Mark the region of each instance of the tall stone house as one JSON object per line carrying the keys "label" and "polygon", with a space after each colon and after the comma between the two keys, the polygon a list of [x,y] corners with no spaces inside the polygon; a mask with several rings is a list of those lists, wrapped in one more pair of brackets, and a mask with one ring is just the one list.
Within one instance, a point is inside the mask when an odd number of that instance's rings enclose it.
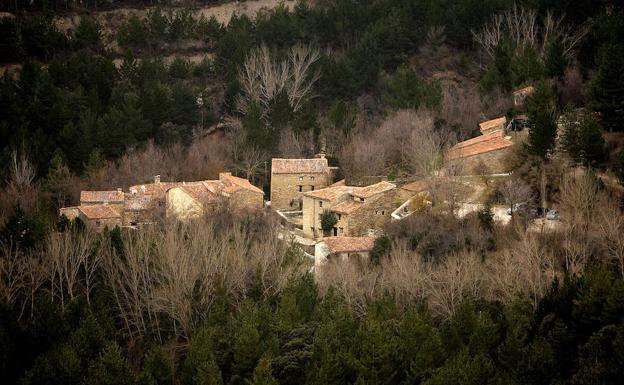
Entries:
{"label": "tall stone house", "polygon": [[333,168],[329,168],[327,159],[322,154],[319,158],[305,159],[288,159],[276,158],[272,159],[271,172],[271,206],[274,210],[283,211],[294,211],[302,209],[302,197],[304,193],[322,189],[326,187],[332,183],[332,178]]}
{"label": "tall stone house", "polygon": [[338,185],[319,190],[303,193],[303,232],[306,237],[313,238],[323,237],[323,231],[321,225],[322,214],[326,211],[334,213],[337,219],[337,223],[328,235],[351,237],[365,236],[380,230],[391,218],[391,214],[402,202],[395,184],[384,181],[372,185],[363,187]]}
{"label": "tall stone house", "polygon": [[166,191],[166,216],[184,220],[202,217],[208,209],[215,208],[220,204],[227,204],[232,211],[245,210],[261,210],[264,206],[264,192],[259,188],[251,184],[248,180],[232,176],[231,173],[219,173],[219,180],[211,180],[180,184]]}

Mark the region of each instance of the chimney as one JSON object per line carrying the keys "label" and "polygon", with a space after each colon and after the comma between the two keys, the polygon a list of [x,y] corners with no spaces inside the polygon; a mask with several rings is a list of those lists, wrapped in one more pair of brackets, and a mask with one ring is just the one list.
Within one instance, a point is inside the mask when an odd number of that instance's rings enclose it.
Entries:
{"label": "chimney", "polygon": [[219,175],[219,180],[223,180],[227,177],[232,176],[231,172],[220,172]]}
{"label": "chimney", "polygon": [[154,183],[159,184],[161,183],[160,175],[155,175],[154,178]]}
{"label": "chimney", "polygon": [[122,192],[122,188],[117,188],[117,192]]}

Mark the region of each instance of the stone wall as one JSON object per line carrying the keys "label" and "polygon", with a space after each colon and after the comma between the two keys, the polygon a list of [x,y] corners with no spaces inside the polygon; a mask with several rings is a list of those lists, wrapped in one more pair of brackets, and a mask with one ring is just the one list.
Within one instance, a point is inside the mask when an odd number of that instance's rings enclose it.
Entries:
{"label": "stone wall", "polygon": [[354,212],[347,215],[343,214],[337,224],[338,232],[338,236],[348,236],[352,237],[367,236],[371,229],[377,231],[382,230],[385,225],[391,221],[391,215],[394,210],[402,204],[402,202],[397,188],[388,192],[372,197],[366,199],[363,206]]}
{"label": "stone wall", "polygon": [[[310,191],[317,190],[327,187],[331,182],[328,173],[313,173],[311,174],[272,174],[271,181],[271,207],[275,210],[281,210],[285,211],[294,210],[301,210],[302,193]],[[302,186],[302,191],[299,191],[299,186]]]}
{"label": "stone wall", "polygon": [[262,193],[243,189],[236,192],[231,196],[230,200],[232,205],[236,208],[244,209],[249,210],[259,210],[263,209],[264,205],[264,196]]}
{"label": "stone wall", "polygon": [[506,158],[513,147],[508,147],[506,148],[461,159],[461,170],[463,175],[474,175],[478,165],[482,162],[487,166],[487,169],[490,174],[505,173],[510,171],[506,166]]}
{"label": "stone wall", "polygon": [[202,216],[204,212],[204,207],[180,188],[176,187],[167,191],[166,198],[167,205],[166,212],[167,217],[182,219],[196,218]]}
{"label": "stone wall", "polygon": [[121,218],[112,218],[94,219],[90,219],[85,216],[81,213],[79,217],[85,224],[93,229],[98,232],[102,232],[105,228],[112,229],[118,226],[120,227],[122,226],[122,222]]}

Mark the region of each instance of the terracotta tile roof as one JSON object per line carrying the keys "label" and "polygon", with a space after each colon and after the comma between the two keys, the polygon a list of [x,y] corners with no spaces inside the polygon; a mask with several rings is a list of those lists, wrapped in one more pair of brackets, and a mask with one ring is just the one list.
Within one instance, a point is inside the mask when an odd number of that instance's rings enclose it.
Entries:
{"label": "terracotta tile roof", "polygon": [[103,202],[112,203],[123,203],[124,199],[124,193],[121,191],[81,191],[80,199],[81,203],[105,203]]}
{"label": "terracotta tile roof", "polygon": [[102,219],[117,218],[121,218],[120,213],[115,210],[108,205],[100,204],[102,205],[97,205],[79,206],[78,209],[89,219]]}
{"label": "terracotta tile roof", "polygon": [[216,183],[211,183],[217,181],[205,181],[207,182],[200,183],[186,184],[178,187],[188,194],[194,199],[202,203],[206,203],[218,197],[222,191],[220,186]]}
{"label": "terracotta tile roof", "polygon": [[362,198],[367,198],[396,188],[396,185],[386,181],[384,181],[377,183],[364,187],[355,188],[351,195]]}
{"label": "terracotta tile roof", "polygon": [[421,181],[417,181],[406,184],[401,187],[402,189],[407,191],[416,193],[424,191],[427,189],[427,184],[425,181],[419,180]]}
{"label": "terracotta tile roof", "polygon": [[346,180],[344,179],[341,180],[336,182],[328,186],[328,187],[345,186],[346,184]]}
{"label": "terracotta tile roof", "polygon": [[154,198],[152,195],[142,194],[125,194],[124,206],[124,210],[133,211],[138,211],[149,210],[154,207]]}
{"label": "terracotta tile roof", "polygon": [[479,124],[480,130],[484,134],[490,131],[501,128],[505,128],[504,127],[507,121],[506,117],[502,117],[491,120],[483,122]]}
{"label": "terracotta tile roof", "polygon": [[330,209],[331,211],[343,214],[349,214],[357,210],[362,207],[365,203],[352,200],[346,200],[335,205]]}
{"label": "terracotta tile roof", "polygon": [[312,191],[306,192],[302,195],[314,198],[323,200],[332,201],[339,198],[345,194],[348,194],[358,187],[348,186],[339,186],[341,185],[333,187],[328,187],[323,189]]}
{"label": "terracotta tile roof", "polygon": [[329,248],[331,253],[359,252],[364,252],[372,250],[374,243],[374,238],[370,237],[329,237],[322,240],[327,244]]}
{"label": "terracotta tile roof", "polygon": [[224,185],[224,191],[229,192],[234,192],[243,189],[259,193],[264,194],[263,190],[257,187],[252,184],[246,179],[225,174],[221,174],[220,179]]}
{"label": "terracotta tile roof", "polygon": [[503,136],[502,130],[497,130],[490,133],[473,138],[463,142],[461,142],[452,147],[448,152],[448,157],[451,159],[463,158],[482,154],[502,149],[513,146],[513,142]]}
{"label": "terracotta tile roof", "polygon": [[271,174],[295,174],[318,173],[329,173],[328,162],[326,158],[300,159],[291,159],[273,158],[272,161]]}

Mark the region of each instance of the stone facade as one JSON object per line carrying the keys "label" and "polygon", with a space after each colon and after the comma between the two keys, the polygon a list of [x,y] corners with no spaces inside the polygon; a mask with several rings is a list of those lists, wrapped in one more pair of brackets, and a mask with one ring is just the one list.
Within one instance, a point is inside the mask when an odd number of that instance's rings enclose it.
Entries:
{"label": "stone facade", "polygon": [[285,211],[291,211],[302,210],[302,197],[304,193],[322,189],[328,186],[332,183],[331,177],[332,171],[325,158],[317,158],[315,159],[273,159],[272,163],[271,178],[271,206],[274,210]]}
{"label": "stone facade", "polygon": [[366,199],[361,207],[350,213],[336,213],[339,219],[332,235],[358,237],[374,234],[382,230],[385,225],[391,221],[391,215],[394,210],[402,204],[396,190],[395,190]]}
{"label": "stone facade", "polygon": [[[351,237],[367,236],[373,232],[379,232],[391,219],[392,212],[403,203],[398,190],[391,184],[387,182],[382,182],[374,185],[365,187],[343,186],[331,187],[313,194],[308,193],[303,196],[303,231],[305,236],[311,238],[319,238],[323,236],[321,221],[322,214],[327,209],[336,215],[338,221],[328,236]],[[383,192],[361,195],[362,190],[381,185]]]}

